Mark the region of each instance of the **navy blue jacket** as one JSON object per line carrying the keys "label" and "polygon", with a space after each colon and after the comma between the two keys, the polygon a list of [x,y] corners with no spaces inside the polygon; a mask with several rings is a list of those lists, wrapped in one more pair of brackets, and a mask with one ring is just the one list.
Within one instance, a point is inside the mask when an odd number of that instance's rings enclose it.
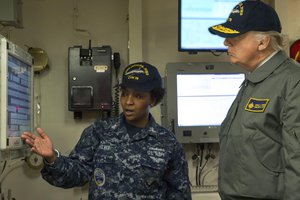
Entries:
{"label": "navy blue jacket", "polygon": [[78,143],[68,157],[64,156],[60,156],[53,165],[46,164],[41,172],[44,179],[51,184],[59,187],[68,188],[77,186],[81,186],[89,182],[89,200],[101,200],[105,199],[114,200],[132,199],[139,200],[162,199],[191,200],[191,195],[188,174],[188,167],[182,146],[176,139],[173,133],[158,125],[150,114],[148,126],[137,133],[130,137],[125,125],[124,117],[122,114],[117,118],[112,118],[102,121],[98,121],[85,129]]}

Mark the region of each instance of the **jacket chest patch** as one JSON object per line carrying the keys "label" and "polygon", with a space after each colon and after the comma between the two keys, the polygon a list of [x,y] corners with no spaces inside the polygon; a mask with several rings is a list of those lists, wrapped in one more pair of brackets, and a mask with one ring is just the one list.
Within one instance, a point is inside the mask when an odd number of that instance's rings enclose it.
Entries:
{"label": "jacket chest patch", "polygon": [[264,99],[250,98],[247,103],[245,107],[245,110],[250,112],[263,113],[265,110],[268,104],[270,99]]}
{"label": "jacket chest patch", "polygon": [[97,167],[94,171],[94,180],[97,185],[97,186],[102,187],[105,183],[106,180],[104,171],[102,169],[98,168]]}

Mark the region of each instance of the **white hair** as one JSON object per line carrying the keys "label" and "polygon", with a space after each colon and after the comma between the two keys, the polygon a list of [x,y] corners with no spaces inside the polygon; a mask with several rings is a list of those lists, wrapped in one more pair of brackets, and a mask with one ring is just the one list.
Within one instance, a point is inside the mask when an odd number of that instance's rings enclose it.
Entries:
{"label": "white hair", "polygon": [[253,31],[258,41],[262,40],[264,38],[269,36],[271,40],[269,45],[272,49],[276,51],[281,50],[283,50],[283,35],[281,33],[274,31],[261,32],[259,31]]}

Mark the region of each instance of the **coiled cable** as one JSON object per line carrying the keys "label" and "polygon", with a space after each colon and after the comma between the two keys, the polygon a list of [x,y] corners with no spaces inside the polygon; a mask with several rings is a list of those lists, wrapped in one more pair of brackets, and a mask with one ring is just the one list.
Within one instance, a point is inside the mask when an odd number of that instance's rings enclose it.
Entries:
{"label": "coiled cable", "polygon": [[120,54],[117,52],[113,54],[113,63],[115,71],[115,77],[116,83],[113,88],[114,90],[114,97],[112,103],[112,116],[114,117],[118,116],[119,112],[119,91],[120,93],[119,86],[119,77],[118,79],[120,66],[121,65],[120,60]]}

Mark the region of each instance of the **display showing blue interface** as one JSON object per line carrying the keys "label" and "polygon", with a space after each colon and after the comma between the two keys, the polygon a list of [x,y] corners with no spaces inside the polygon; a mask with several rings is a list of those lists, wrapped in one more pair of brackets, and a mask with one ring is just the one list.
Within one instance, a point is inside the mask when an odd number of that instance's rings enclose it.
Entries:
{"label": "display showing blue interface", "polygon": [[214,50],[219,51],[225,51],[228,49],[223,45],[224,38],[211,34],[208,30],[209,27],[225,22],[234,6],[238,4],[241,0],[208,0],[204,1],[194,0],[179,0],[179,51],[210,51]]}
{"label": "display showing blue interface", "polygon": [[31,78],[32,80],[31,73],[31,66],[23,62],[15,57],[8,55],[8,94],[7,98],[8,122],[7,120],[8,126],[8,130],[7,137],[19,137],[24,131],[28,131],[32,130],[31,113],[31,104],[32,106],[31,97]]}

